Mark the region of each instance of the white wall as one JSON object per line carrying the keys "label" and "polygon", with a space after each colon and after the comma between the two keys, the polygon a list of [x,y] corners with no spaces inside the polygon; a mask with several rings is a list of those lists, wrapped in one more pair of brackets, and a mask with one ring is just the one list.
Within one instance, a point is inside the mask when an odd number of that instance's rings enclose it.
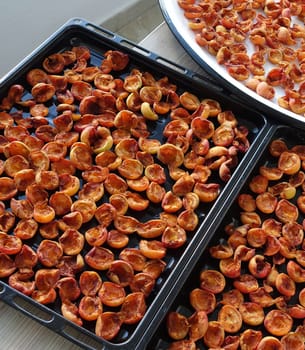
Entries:
{"label": "white wall", "polygon": [[136,3],[139,0],[25,0],[0,0],[0,78],[5,74],[29,54],[55,31],[68,20],[73,17],[80,17],[99,25],[106,20]]}

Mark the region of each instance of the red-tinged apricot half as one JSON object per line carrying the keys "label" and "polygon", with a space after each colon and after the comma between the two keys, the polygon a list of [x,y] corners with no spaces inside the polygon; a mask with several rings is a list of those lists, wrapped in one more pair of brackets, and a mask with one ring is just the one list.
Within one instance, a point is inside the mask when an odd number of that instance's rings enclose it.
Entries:
{"label": "red-tinged apricot half", "polygon": [[122,260],[115,260],[111,262],[107,272],[107,276],[110,281],[114,283],[116,283],[124,287],[128,286],[132,281],[134,276],[134,270],[132,266],[129,262]]}
{"label": "red-tinged apricot half", "polygon": [[92,296],[86,295],[88,296],[83,296],[80,301],[79,306],[78,308],[80,317],[84,320],[88,321],[92,321],[96,320],[102,311],[103,309],[101,301],[99,297],[97,296]]}
{"label": "red-tinged apricot half", "polygon": [[182,149],[174,145],[170,144],[164,144],[159,147],[157,154],[157,158],[163,163],[169,166],[174,167],[178,167],[182,165],[184,160],[184,155]]}
{"label": "red-tinged apricot half", "polygon": [[304,342],[301,336],[301,335],[296,332],[289,332],[289,333],[285,335],[281,338],[281,342],[285,350],[286,349],[291,349],[300,350],[304,349]]}
{"label": "red-tinged apricot half", "polygon": [[208,318],[206,312],[202,310],[198,311],[195,311],[188,319],[189,326],[189,330],[188,334],[190,339],[194,341],[196,341],[202,338],[206,332],[208,327]]}
{"label": "red-tinged apricot half", "polygon": [[200,274],[200,287],[205,290],[206,290],[215,294],[221,293],[224,289],[226,284],[226,281],[224,275],[220,272],[216,270],[203,270]]}
{"label": "red-tinged apricot half", "polygon": [[187,336],[189,329],[189,323],[187,317],[186,317],[178,312],[172,311],[167,315],[166,325],[167,323],[167,331],[170,337],[175,340],[179,340],[183,339]]}
{"label": "red-tinged apricot half", "polygon": [[204,335],[203,339],[206,346],[210,348],[216,348],[220,347],[224,340],[225,336],[225,331],[223,327],[220,322],[216,321],[209,321],[207,330]]}
{"label": "red-tinged apricot half", "polygon": [[137,323],[143,318],[147,308],[145,298],[145,296],[143,292],[133,292],[131,293],[130,293],[126,296],[121,308],[120,312],[122,317],[122,322],[126,324],[135,324]]}
{"label": "red-tinged apricot half", "polygon": [[111,311],[106,311],[108,312],[103,312],[98,316],[95,327],[95,331],[96,335],[106,340],[110,340],[114,338],[119,332],[122,324],[121,319],[119,313]]}
{"label": "red-tinged apricot half", "polygon": [[301,166],[301,161],[300,157],[296,153],[288,151],[281,153],[278,160],[278,168],[285,174],[291,175],[296,173],[300,170]]}
{"label": "red-tinged apricot half", "polygon": [[3,278],[10,276],[11,274],[15,272],[16,268],[14,261],[8,254],[0,253],[0,277]]}
{"label": "red-tinged apricot half", "polygon": [[211,313],[215,310],[216,306],[216,298],[214,293],[208,291],[201,288],[195,288],[194,290],[193,288],[189,295],[189,299],[192,306],[195,310],[200,311],[200,310],[205,311],[206,315]]}
{"label": "red-tinged apricot half", "polygon": [[1,177],[0,180],[0,200],[3,201],[7,200],[13,197],[17,194],[18,190],[13,179],[9,177]]}
{"label": "red-tinged apricot half", "polygon": [[63,249],[61,245],[58,242],[46,239],[42,240],[38,247],[37,252],[38,258],[41,264],[42,263],[44,266],[49,267],[53,267],[57,265],[63,255]]}
{"label": "red-tinged apricot half", "polygon": [[241,315],[243,322],[251,326],[257,326],[262,324],[264,320],[265,315],[263,307],[259,304],[254,302],[243,302],[239,307],[239,311]]}
{"label": "red-tinged apricot half", "polygon": [[163,244],[166,248],[178,248],[182,246],[186,243],[187,239],[187,235],[185,229],[177,223],[177,224],[172,225],[168,225],[165,229],[162,234],[161,240]]}
{"label": "red-tinged apricot half", "polygon": [[125,298],[126,294],[124,287],[119,284],[112,282],[108,281],[104,281],[101,287],[98,292],[98,295],[101,300],[103,304],[112,307],[116,307],[121,306]]}
{"label": "red-tinged apricot half", "polygon": [[100,276],[96,271],[91,271],[87,270],[82,272],[79,278],[79,284],[82,294],[90,296],[93,296],[97,294],[100,289],[102,285],[102,280]]}
{"label": "red-tinged apricot half", "polygon": [[241,261],[234,258],[235,257],[229,257],[231,258],[220,259],[219,263],[219,267],[222,274],[227,277],[232,278],[236,278],[240,276],[241,274]]}
{"label": "red-tinged apricot half", "polygon": [[218,321],[226,332],[229,333],[235,333],[239,331],[241,329],[242,325],[242,317],[238,309],[231,305],[227,304],[222,306],[218,313]]}
{"label": "red-tinged apricot half", "polygon": [[269,311],[266,315],[265,314],[264,325],[266,329],[271,335],[276,336],[283,336],[289,333],[292,327],[293,323],[293,319],[286,312],[279,310],[275,310],[276,309]]}
{"label": "red-tinged apricot half", "polygon": [[89,252],[85,255],[85,260],[88,265],[93,268],[97,270],[105,270],[109,269],[111,265],[114,260],[114,253],[109,249],[102,247],[92,247]]}
{"label": "red-tinged apricot half", "polygon": [[161,259],[165,257],[167,249],[163,243],[157,240],[150,240],[150,241],[141,239],[139,243],[139,248],[142,254],[146,257],[150,259]]}
{"label": "red-tinged apricot half", "polygon": [[266,336],[262,338],[258,344],[256,349],[260,350],[264,350],[273,349],[283,350],[284,348],[279,339],[275,337],[271,336]]}

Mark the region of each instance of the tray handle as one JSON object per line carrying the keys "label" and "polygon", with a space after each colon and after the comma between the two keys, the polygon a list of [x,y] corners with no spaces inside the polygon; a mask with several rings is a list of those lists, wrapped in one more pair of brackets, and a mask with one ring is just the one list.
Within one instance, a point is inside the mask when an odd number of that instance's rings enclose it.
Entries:
{"label": "tray handle", "polygon": [[54,315],[41,305],[41,307],[33,303],[30,299],[28,300],[23,294],[19,296],[18,291],[13,290],[4,284],[2,282],[0,285],[1,290],[0,291],[0,297],[4,302],[25,314],[29,317],[34,319],[40,323],[49,326],[54,320]]}
{"label": "tray handle", "polygon": [[74,343],[78,345],[82,348],[88,350],[103,350],[110,349],[110,347],[106,347],[106,345],[101,342],[101,339],[96,339],[90,334],[84,333],[80,333],[78,329],[71,323],[67,321],[65,324],[64,328],[62,329],[60,334],[67,339]]}
{"label": "tray handle", "polygon": [[0,281],[0,300],[2,300],[10,306],[21,312],[30,318],[42,325],[62,336],[86,350],[104,350],[106,349],[102,343],[92,337],[92,334],[88,334],[84,328],[84,332],[80,333],[78,327],[71,322],[65,319],[61,316],[54,313],[41,304],[37,304],[29,298],[15,290],[12,289]]}

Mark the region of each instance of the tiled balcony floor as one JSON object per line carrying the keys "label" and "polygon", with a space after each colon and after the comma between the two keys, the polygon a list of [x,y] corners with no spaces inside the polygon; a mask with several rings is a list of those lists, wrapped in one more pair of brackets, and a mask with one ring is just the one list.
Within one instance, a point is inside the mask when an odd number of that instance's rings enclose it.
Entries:
{"label": "tiled balcony floor", "polygon": [[163,17],[157,0],[150,1],[144,0],[140,0],[136,5],[132,6],[126,10],[102,23],[100,25],[134,42],[139,42],[144,38],[163,21]]}

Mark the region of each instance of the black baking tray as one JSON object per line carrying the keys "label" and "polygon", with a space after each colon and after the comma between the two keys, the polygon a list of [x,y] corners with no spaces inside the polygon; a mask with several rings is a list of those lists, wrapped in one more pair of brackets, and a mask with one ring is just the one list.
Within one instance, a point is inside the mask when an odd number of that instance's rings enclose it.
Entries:
{"label": "black baking tray", "polygon": [[[106,341],[96,336],[92,324],[81,328],[61,316],[58,305],[45,306],[41,305],[10,287],[5,280],[0,281],[0,298],[4,301],[47,327],[86,349],[144,349],[149,339],[145,333],[149,330],[153,331],[166,313],[170,302],[178,292],[179,287],[187,277],[191,268],[198,259],[198,251],[211,235],[217,222],[222,218],[228,205],[232,200],[237,190],[242,184],[241,180],[253,165],[254,161],[268,139],[273,127],[273,122],[269,122],[266,117],[244,103],[240,102],[238,96],[230,93],[208,79],[195,74],[141,47],[136,44],[109,31],[78,17],[70,20],[60,28],[48,39],[5,76],[0,83],[0,98],[5,97],[10,86],[19,83],[28,88],[25,77],[27,72],[33,68],[41,67],[42,60],[51,54],[69,49],[74,46],[87,46],[91,50],[91,65],[99,65],[105,52],[109,50],[119,50],[129,54],[130,62],[127,68],[122,73],[122,77],[134,68],[153,73],[157,77],[168,76],[170,81],[176,84],[181,91],[187,90],[201,97],[213,98],[220,102],[223,109],[230,109],[235,113],[240,125],[246,126],[249,131],[250,148],[240,161],[228,183],[221,183],[221,192],[215,203],[200,207],[200,224],[197,230],[189,235],[186,245],[170,253],[165,259],[167,266],[164,272],[157,281],[153,291],[147,300],[147,310],[143,319],[136,326],[124,326],[116,338],[112,341]],[[159,139],[168,118],[163,118],[151,132],[151,137]],[[50,123],[57,114],[55,106],[49,105],[49,117]],[[146,211],[144,219],[153,218],[158,211],[158,207],[151,211]],[[138,242],[137,238],[131,238],[129,246],[137,247]],[[32,247],[36,250],[38,242],[32,241]],[[26,99],[29,95],[29,89],[24,95]]]}
{"label": "black baking tray", "polygon": [[[187,317],[191,316],[195,311],[191,305],[189,299],[189,293],[196,288],[200,288],[200,272],[207,269],[219,270],[219,260],[212,258],[209,253],[209,248],[227,240],[228,236],[225,232],[227,226],[233,224],[235,228],[241,225],[240,214],[242,211],[237,202],[238,195],[241,193],[253,193],[249,188],[249,183],[254,176],[259,175],[259,166],[276,167],[278,158],[271,156],[269,150],[269,146],[273,140],[283,140],[289,149],[296,145],[305,145],[305,135],[303,130],[299,130],[293,127],[282,125],[272,126],[272,131],[269,138],[266,142],[265,147],[260,152],[253,168],[242,180],[242,187],[234,193],[234,198],[231,203],[221,221],[216,227],[211,235],[206,235],[201,242],[201,247],[197,251],[198,258],[185,282],[180,288],[180,290],[175,299],[170,301],[171,306],[168,308],[168,312],[175,311]],[[146,348],[148,350],[158,349],[159,350],[166,350],[173,341],[169,336],[167,332],[166,319],[167,314],[159,324],[154,334],[150,336],[151,340]],[[296,293],[291,299],[287,301],[288,305],[294,305],[299,303],[298,298],[298,292],[304,287],[302,283],[296,283]],[[269,335],[262,325],[256,326],[248,326],[243,324],[240,332],[250,328],[257,330],[261,330],[264,336]],[[233,279],[226,278],[226,285],[224,293],[234,288],[232,284]],[[207,348],[202,340],[196,341],[196,349],[206,350]],[[208,315],[209,320],[217,320],[217,314],[219,309],[216,305],[216,309],[212,313]],[[272,218],[277,219],[274,214],[264,214],[260,212],[261,220]],[[289,200],[296,205],[296,199],[302,192],[302,188],[298,186],[296,196]],[[303,319],[294,319],[294,323],[292,331],[303,322]],[[304,214],[299,210],[298,223],[302,225],[304,218]],[[284,262],[278,266],[278,271],[287,273]],[[289,178],[285,174],[282,179],[278,181],[269,181],[269,185],[284,181]],[[247,269],[246,263],[242,264],[242,273],[250,273]],[[280,296],[281,294],[275,290],[270,294],[274,298]],[[216,303],[222,300],[222,293],[216,295]],[[256,248],[256,255],[262,252],[260,248]],[[265,313],[276,306],[268,308],[264,308]],[[226,335],[238,335],[239,333],[226,333]],[[244,295],[245,301],[249,301],[248,297]],[[267,260],[272,264],[272,259]],[[262,286],[262,282],[259,282],[259,286]]]}

